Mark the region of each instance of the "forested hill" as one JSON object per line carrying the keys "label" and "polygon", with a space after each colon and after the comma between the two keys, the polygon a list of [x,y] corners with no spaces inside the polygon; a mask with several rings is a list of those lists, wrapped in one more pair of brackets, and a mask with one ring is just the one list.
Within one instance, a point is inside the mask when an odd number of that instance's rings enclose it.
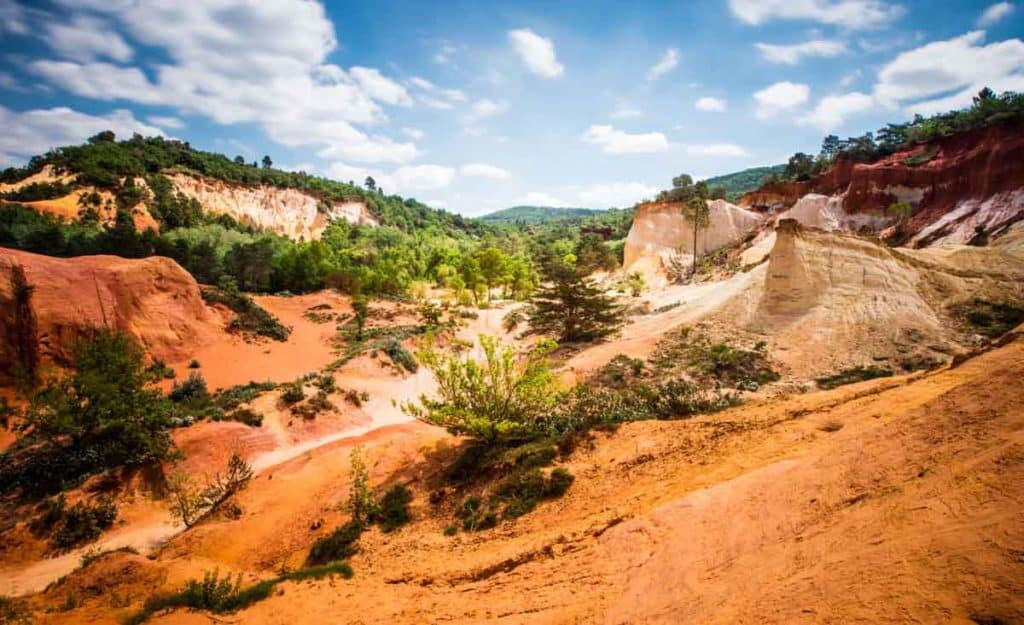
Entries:
{"label": "forested hill", "polygon": [[493,223],[537,223],[596,216],[607,211],[598,209],[584,208],[569,208],[520,205],[499,210],[480,217],[483,221]]}
{"label": "forested hill", "polygon": [[[242,185],[264,184],[276,187],[296,189],[329,201],[353,200],[366,202],[367,207],[382,224],[395,226],[405,231],[437,225],[475,231],[479,223],[445,211],[431,208],[415,200],[387,194],[368,178],[366,188],[301,172],[292,172],[274,168],[270,157],[264,157],[262,163],[246,163],[240,155],[232,159],[222,154],[195,149],[187,142],[156,137],[135,136],[119,142],[112,131],[97,133],[82,145],[61,147],[32,158],[24,168],[7,168],[0,173],[0,183],[16,182],[40,171],[47,165],[77,175],[71,187],[92,187],[119,195],[126,178],[141,178],[145,179],[176,171],[199,174],[231,184]],[[30,199],[49,199],[46,192],[57,193],[63,189],[35,189],[39,196]]]}
{"label": "forested hill", "polygon": [[721,187],[725,189],[727,201],[735,202],[745,193],[758,189],[766,175],[777,175],[782,173],[786,167],[783,163],[779,165],[756,167],[729,174],[708,178],[706,182],[710,188]]}

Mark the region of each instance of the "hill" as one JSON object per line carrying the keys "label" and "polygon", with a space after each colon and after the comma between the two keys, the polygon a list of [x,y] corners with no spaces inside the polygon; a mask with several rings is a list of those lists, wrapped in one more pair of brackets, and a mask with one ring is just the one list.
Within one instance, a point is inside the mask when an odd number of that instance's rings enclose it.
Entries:
{"label": "hill", "polygon": [[726,192],[726,199],[731,202],[735,202],[744,194],[757,189],[762,185],[764,177],[771,174],[777,175],[782,173],[785,169],[784,163],[779,165],[765,166],[746,169],[741,171],[710,178],[706,180],[709,187],[723,187]]}
{"label": "hill", "polygon": [[537,223],[595,216],[607,212],[601,209],[581,208],[567,208],[540,206],[531,206],[521,205],[503,209],[484,215],[480,219],[486,222],[495,223]]}

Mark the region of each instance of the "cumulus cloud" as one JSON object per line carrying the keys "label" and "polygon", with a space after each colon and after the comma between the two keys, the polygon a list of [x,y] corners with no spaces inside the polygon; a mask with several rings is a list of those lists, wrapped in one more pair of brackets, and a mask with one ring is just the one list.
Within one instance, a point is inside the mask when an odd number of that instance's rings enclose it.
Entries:
{"label": "cumulus cloud", "polygon": [[613,154],[631,154],[656,152],[665,150],[668,146],[668,142],[664,134],[660,132],[642,133],[631,134],[617,129],[610,125],[593,125],[583,134],[583,140],[589,143],[600,146],[604,153]]}
{"label": "cumulus cloud", "polygon": [[133,51],[126,41],[104,21],[90,16],[76,15],[68,23],[51,22],[46,25],[46,39],[49,46],[61,56],[81,61],[89,61],[101,58],[106,58],[125,63],[133,57]]}
{"label": "cumulus cloud", "polygon": [[640,117],[643,115],[643,111],[624,102],[619,102],[609,115],[610,119],[630,119]]}
{"label": "cumulus cloud", "polygon": [[685,147],[686,152],[693,155],[719,157],[742,157],[749,156],[749,152],[741,146],[733,144],[721,143],[723,144],[692,144]]}
{"label": "cumulus cloud", "polygon": [[653,81],[677,67],[679,54],[677,48],[669,48],[657,63],[648,69],[647,78],[649,81]]}
{"label": "cumulus cloud", "polygon": [[457,89],[442,88],[428,80],[418,76],[414,76],[407,81],[419,91],[417,98],[420,102],[432,108],[448,110],[454,108],[455,104],[467,101],[465,93]]}
{"label": "cumulus cloud", "polygon": [[482,98],[474,103],[466,117],[467,123],[474,124],[479,122],[487,118],[503,113],[506,108],[504,104],[499,103],[487,98]]}
{"label": "cumulus cloud", "polygon": [[760,51],[763,58],[769,62],[793,65],[798,64],[804,57],[812,57],[831,58],[847,52],[846,44],[838,41],[824,40],[813,40],[797,44],[781,45],[761,43],[754,43],[755,47]]}
{"label": "cumulus cloud", "polygon": [[509,30],[508,36],[517,54],[530,71],[546,78],[553,78],[561,76],[564,71],[564,66],[557,61],[555,47],[552,40],[541,36],[528,29]]}
{"label": "cumulus cloud", "polygon": [[418,129],[410,127],[403,127],[402,130],[403,134],[404,134],[415,140],[420,140],[424,138],[425,134],[424,132]]}
{"label": "cumulus cloud", "polygon": [[775,83],[757,92],[753,96],[757,105],[756,116],[760,119],[767,119],[783,112],[789,111],[807,102],[810,90],[808,85],[785,81]]}
{"label": "cumulus cloud", "polygon": [[587,207],[598,208],[606,208],[631,206],[641,199],[651,197],[657,194],[658,189],[652,186],[640,183],[609,183],[590,185],[580,188],[577,194],[580,204]]}
{"label": "cumulus cloud", "polygon": [[352,77],[362,88],[367,95],[375,100],[395,105],[408,106],[412,105],[412,99],[404,87],[396,82],[382,75],[378,69],[355,66],[348,71]]}
{"label": "cumulus cloud", "polygon": [[890,4],[882,0],[729,0],[729,7],[733,14],[742,21],[751,25],[757,25],[774,20],[798,20],[811,21],[854,29],[870,28],[887,25],[904,13],[900,5]]}
{"label": "cumulus cloud", "polygon": [[428,191],[446,188],[450,185],[455,175],[455,169],[448,167],[429,164],[406,166],[400,167],[391,173],[390,177],[397,191],[401,192],[420,191]]}
{"label": "cumulus cloud", "polygon": [[451,58],[457,50],[457,47],[451,42],[446,40],[442,40],[438,49],[432,58],[435,64],[447,64],[451,62]]}
{"label": "cumulus cloud", "polygon": [[167,116],[151,115],[146,118],[148,122],[158,127],[178,129],[185,127],[185,122],[179,118],[171,116]]}
{"label": "cumulus cloud", "polygon": [[797,119],[799,124],[813,126],[823,131],[828,131],[839,127],[848,116],[869,112],[875,108],[876,102],[873,96],[859,92],[854,92],[836,96],[828,96],[821,99],[812,111]]}
{"label": "cumulus cloud", "polygon": [[906,112],[927,114],[949,110],[969,104],[973,95],[987,85],[997,92],[1008,90],[1024,90],[1024,42],[1017,38],[984,45],[985,32],[973,31],[952,39],[930,43],[899,55],[879,71],[875,94],[880,103],[889,106],[903,105]]}
{"label": "cumulus cloud", "polygon": [[134,133],[150,136],[165,136],[161,128],[141,122],[128,110],[118,109],[106,115],[91,115],[65,107],[14,112],[0,105],[0,127],[6,129],[0,135],[0,159],[7,164],[22,162],[31,156],[44,153],[51,148],[80,143],[90,136],[105,130],[111,130],[120,137],[129,137]]}
{"label": "cumulus cloud", "polygon": [[706,96],[698,99],[695,103],[695,109],[704,112],[724,112],[727,108],[727,104],[726,100],[708,96]]}
{"label": "cumulus cloud", "polygon": [[571,207],[569,203],[563,200],[545,192],[529,192],[515,200],[514,203],[518,205],[539,206],[560,208]]}
{"label": "cumulus cloud", "polygon": [[978,20],[978,26],[981,28],[987,28],[997,23],[1014,11],[1014,6],[1009,2],[999,2],[988,7],[981,15]]}
{"label": "cumulus cloud", "polygon": [[415,146],[354,128],[353,124],[373,125],[386,119],[380,104],[407,105],[410,97],[404,88],[372,68],[345,69],[325,62],[328,54],[336,48],[334,28],[320,3],[297,0],[265,0],[256,4],[245,0],[223,0],[215,4],[172,0],[154,0],[143,3],[64,0],[72,11],[84,6],[117,25],[119,30],[142,45],[159,50],[164,61],[153,67],[152,79],[137,68],[102,62],[35,61],[27,68],[57,86],[79,96],[108,101],[120,99],[143,104],[160,104],[207,117],[220,124],[259,123],[271,138],[285,145],[315,147],[324,158],[373,159],[366,162],[406,162],[417,154]]}
{"label": "cumulus cloud", "polygon": [[480,163],[473,163],[464,165],[460,169],[460,173],[465,176],[480,177],[495,180],[507,179],[510,175],[508,171],[502,168],[496,166]]}

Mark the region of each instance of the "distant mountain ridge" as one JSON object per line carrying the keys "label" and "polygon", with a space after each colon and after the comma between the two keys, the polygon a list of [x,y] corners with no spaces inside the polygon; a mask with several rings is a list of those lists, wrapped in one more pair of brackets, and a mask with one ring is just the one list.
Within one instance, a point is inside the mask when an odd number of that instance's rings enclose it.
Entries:
{"label": "distant mountain ridge", "polygon": [[577,207],[563,208],[557,207],[520,205],[503,209],[484,215],[480,219],[486,222],[495,223],[506,223],[513,222],[536,223],[569,219],[590,217],[607,212],[607,210]]}

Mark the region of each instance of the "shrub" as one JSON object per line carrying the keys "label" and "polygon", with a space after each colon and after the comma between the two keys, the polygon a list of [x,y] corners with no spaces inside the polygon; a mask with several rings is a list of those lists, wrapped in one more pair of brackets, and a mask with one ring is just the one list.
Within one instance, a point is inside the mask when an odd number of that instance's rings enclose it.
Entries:
{"label": "shrub", "polygon": [[296,381],[286,384],[283,388],[280,398],[287,405],[291,405],[303,400],[305,396],[302,383],[300,381]]}
{"label": "shrub", "polygon": [[388,355],[392,362],[409,372],[414,373],[418,371],[419,366],[415,358],[402,344],[399,340],[392,338],[385,343],[382,347],[383,351]]}
{"label": "shrub", "polygon": [[237,408],[243,403],[251,402],[262,394],[276,388],[277,384],[269,382],[252,382],[242,385],[238,385],[218,391],[214,397],[214,403],[220,408],[225,411]]}
{"label": "shrub", "polygon": [[193,359],[189,362],[188,367],[191,369],[197,369],[201,367],[200,363],[197,359]]}
{"label": "shrub", "polygon": [[167,397],[172,401],[180,403],[198,400],[209,399],[210,395],[204,378],[199,372],[193,371],[184,382],[179,383],[175,382]]}
{"label": "shrub", "polygon": [[261,427],[263,420],[263,415],[248,408],[239,408],[228,415],[229,419],[240,422],[251,427]]}
{"label": "shrub", "polygon": [[406,524],[412,519],[408,506],[413,497],[411,491],[402,485],[395,485],[386,492],[380,503],[375,519],[379,524],[383,532],[388,533]]}
{"label": "shrub", "polygon": [[348,500],[345,505],[346,510],[352,515],[352,519],[361,524],[369,522],[375,515],[378,509],[377,503],[373,497],[369,487],[369,473],[363,457],[362,447],[355,447],[350,454],[350,491]]}
{"label": "shrub", "polygon": [[52,494],[76,484],[89,475],[115,467],[149,465],[172,457],[174,449],[169,433],[171,406],[158,390],[151,388],[154,377],[143,364],[142,350],[129,337],[102,330],[75,348],[75,369],[69,374],[48,379],[33,393],[28,406],[20,416],[18,428],[21,435],[17,443],[0,455],[0,493],[20,489],[23,495],[34,496]]}
{"label": "shrub", "polygon": [[50,543],[52,548],[58,551],[65,551],[82,544],[94,541],[106,530],[110,528],[117,517],[117,507],[112,498],[102,497],[93,503],[81,501],[67,508],[65,496],[62,494],[56,498],[43,503],[43,514],[33,525],[37,531],[51,531]]}
{"label": "shrub", "polygon": [[15,598],[0,595],[0,624],[7,625],[29,625],[33,622],[32,615],[28,603],[25,599]]}
{"label": "shrub", "polygon": [[513,474],[501,482],[496,489],[496,494],[506,505],[502,515],[506,518],[515,518],[531,511],[543,500],[559,497],[565,493],[571,485],[574,478],[565,468],[559,468],[552,472],[550,477],[546,476],[538,469],[530,469]]}
{"label": "shrub", "polygon": [[872,365],[867,367],[860,366],[844,370],[833,375],[816,378],[816,382],[821,389],[833,389],[840,386],[873,379],[892,376],[894,372],[890,369],[877,367]]}
{"label": "shrub", "polygon": [[203,519],[214,513],[232,496],[246,487],[254,475],[252,467],[236,452],[230,457],[224,474],[218,473],[202,487],[195,486],[188,477],[180,473],[172,477],[169,486],[170,496],[169,503],[172,516],[187,527],[191,527]]}
{"label": "shrub", "polygon": [[406,412],[426,422],[447,428],[453,434],[470,436],[487,445],[493,445],[514,440],[528,440],[536,436],[540,419],[554,409],[561,397],[547,357],[556,345],[550,341],[542,341],[521,360],[511,346],[501,346],[493,337],[481,336],[480,341],[484,354],[484,363],[479,363],[473,358],[439,354],[427,342],[420,353],[420,358],[437,376],[439,400],[421,396],[419,405],[407,404],[402,407]]}
{"label": "shrub", "polygon": [[361,522],[352,520],[336,529],[330,534],[321,538],[314,542],[307,556],[306,565],[317,565],[346,559],[358,553],[358,540],[365,529],[365,525]]}
{"label": "shrub", "polygon": [[235,289],[224,289],[209,287],[202,290],[203,299],[210,303],[220,303],[236,313],[236,317],[229,323],[229,330],[266,337],[279,341],[286,341],[290,334],[291,330],[280,323],[278,319],[266,310],[257,304],[248,296]]}
{"label": "shrub", "polygon": [[959,307],[958,311],[960,315],[975,332],[991,338],[998,337],[1024,322],[1024,309],[1008,302],[994,302],[975,297],[970,302]]}

